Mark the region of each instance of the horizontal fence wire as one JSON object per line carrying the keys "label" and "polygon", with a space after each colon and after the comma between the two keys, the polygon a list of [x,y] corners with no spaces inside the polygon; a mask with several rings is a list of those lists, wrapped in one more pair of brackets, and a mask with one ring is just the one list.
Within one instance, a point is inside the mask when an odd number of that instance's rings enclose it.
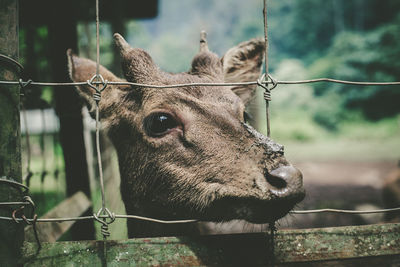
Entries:
{"label": "horizontal fence wire", "polygon": [[30,205],[30,203],[28,202],[0,202],[0,206],[5,206],[20,205]]}
{"label": "horizontal fence wire", "polygon": [[[344,84],[348,85],[367,86],[391,86],[400,85],[400,81],[388,82],[371,82],[355,81],[343,80],[328,78],[315,78],[317,79],[297,80],[287,81],[283,80],[266,81],[253,81],[245,82],[223,83],[189,83],[166,85],[162,85],[148,84],[129,82],[125,81],[123,82],[107,81],[107,85],[127,85],[136,87],[149,88],[157,88],[161,89],[168,88],[191,87],[200,86],[246,86],[262,84],[267,85],[278,84],[287,85],[302,84],[319,83],[323,82]],[[70,82],[36,82],[30,80],[26,82],[22,81],[0,81],[0,85],[18,85],[28,83],[33,86],[73,86],[96,85],[104,85],[104,82],[98,81]]]}
{"label": "horizontal fence wire", "polygon": [[[361,211],[359,210],[352,210],[330,209],[324,209],[302,210],[298,210],[290,211],[289,214],[299,214],[303,215],[307,214],[326,213],[351,214],[355,215],[364,214],[371,214],[393,212],[400,211],[400,207],[396,207],[398,208],[382,209]],[[201,222],[201,220],[194,219],[178,220],[168,220],[156,219],[143,216],[133,215],[118,215],[112,214],[111,216],[107,215],[100,215],[96,217],[103,219],[111,218],[114,219],[135,219],[145,221],[154,222],[162,224],[173,224],[188,223]],[[0,220],[4,220],[21,222],[23,221],[43,223],[55,222],[59,223],[69,221],[95,220],[95,216],[88,216],[72,217],[58,218],[32,219],[28,219],[16,218],[0,216]]]}
{"label": "horizontal fence wire", "polygon": [[400,211],[400,207],[395,207],[397,208],[380,209],[372,210],[350,210],[334,209],[326,208],[328,209],[323,209],[303,210],[297,210],[291,211],[288,213],[293,214],[306,214],[325,213],[331,213],[350,214],[367,214],[384,213],[391,212]]}

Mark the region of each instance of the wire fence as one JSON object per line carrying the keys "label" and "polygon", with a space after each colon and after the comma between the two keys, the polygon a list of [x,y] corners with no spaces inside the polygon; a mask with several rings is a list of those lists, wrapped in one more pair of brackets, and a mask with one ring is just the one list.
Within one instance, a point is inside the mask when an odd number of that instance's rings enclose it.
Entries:
{"label": "wire fence", "polygon": [[[268,76],[274,80],[263,81],[261,80],[245,82],[219,83],[193,83],[171,84],[166,85],[148,84],[129,82],[123,82],[107,81],[107,85],[125,85],[142,88],[148,88],[165,89],[169,88],[192,87],[209,86],[213,87],[226,86],[239,86],[264,85],[275,85],[274,90],[277,85],[289,85],[304,84],[328,82],[329,83],[336,83],[349,85],[366,86],[391,86],[400,85],[400,81],[389,82],[363,81],[355,81],[343,80],[328,78],[321,78],[302,80],[275,80],[270,75]],[[56,87],[61,86],[81,86],[85,85],[90,86],[105,85],[106,81],[91,81],[89,80],[85,82],[36,82],[31,80],[25,81],[21,80],[19,81],[0,81],[0,85],[21,85],[25,86],[29,85],[34,86],[52,86]]]}
{"label": "wire fence", "polygon": [[[101,226],[104,239],[109,236],[108,227],[115,219],[134,219],[165,224],[192,223],[199,221],[195,219],[183,220],[163,220],[141,216],[133,215],[121,215],[112,213],[106,206],[105,192],[104,183],[99,136],[100,127],[99,110],[99,104],[101,100],[101,94],[110,85],[128,86],[146,88],[157,88],[161,89],[187,87],[206,86],[211,86],[215,87],[224,86],[246,86],[257,85],[261,87],[265,90],[264,97],[266,104],[266,115],[268,136],[270,135],[269,116],[269,102],[271,99],[271,91],[280,85],[286,85],[327,82],[361,86],[387,86],[400,85],[400,81],[390,82],[377,82],[355,81],[342,80],[329,78],[322,78],[303,80],[297,80],[287,81],[274,79],[268,72],[268,38],[267,15],[267,1],[264,0],[263,17],[264,17],[265,49],[265,73],[256,81],[228,83],[189,83],[161,85],[157,84],[149,84],[135,83],[126,81],[122,82],[108,81],[103,78],[99,72],[100,64],[99,31],[99,0],[96,0],[96,72],[91,79],[85,82],[43,82],[30,80],[24,81],[21,79],[17,81],[0,81],[0,85],[19,85],[21,89],[30,86],[51,86],[55,87],[64,86],[89,86],[95,90],[94,98],[96,105],[96,150],[98,163],[101,192],[102,205],[99,211],[91,216],[72,217],[64,218],[52,218],[40,219],[34,214],[28,219],[23,213],[24,206],[31,206],[34,211],[35,207],[33,201],[29,198],[24,198],[24,201],[0,202],[0,206],[19,206],[21,207],[13,211],[11,217],[0,217],[0,220],[4,220],[17,222],[24,222],[35,226],[36,223],[45,222],[60,222],[90,220],[95,220],[102,224]],[[400,211],[400,207],[395,208],[361,211],[357,210],[326,209],[300,210],[291,211],[288,213],[295,214],[330,213],[353,214],[368,214]],[[22,189],[24,195],[28,194],[29,188],[20,183],[14,182],[4,178],[0,178],[0,183],[7,183],[18,188]],[[6,61],[14,65],[20,70],[23,68],[17,61],[0,54],[0,60]],[[29,165],[30,158],[28,156],[28,163],[27,176],[32,175]],[[29,148],[29,139],[26,140]],[[270,229],[275,229],[272,224]],[[18,217],[18,213],[22,214]]]}

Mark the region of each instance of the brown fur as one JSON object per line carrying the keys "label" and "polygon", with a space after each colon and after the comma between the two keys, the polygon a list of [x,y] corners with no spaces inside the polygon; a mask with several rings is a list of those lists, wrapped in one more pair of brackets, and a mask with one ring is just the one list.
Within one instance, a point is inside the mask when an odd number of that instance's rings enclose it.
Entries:
{"label": "brown fur", "polygon": [[[283,147],[257,132],[243,121],[243,114],[246,104],[254,93],[255,86],[229,88],[225,87],[206,87],[195,86],[180,88],[141,88],[126,86],[110,86],[103,92],[100,104],[100,114],[102,122],[115,146],[118,154],[121,176],[121,191],[127,213],[165,219],[187,219],[192,218],[208,221],[226,221],[234,219],[244,219],[251,222],[264,223],[275,220],[285,215],[292,207],[304,197],[302,186],[301,173],[287,162],[283,155]],[[115,39],[122,55],[122,67],[127,81],[161,85],[197,82],[249,81],[254,80],[259,76],[263,53],[262,41],[258,39],[251,40],[231,49],[222,59],[205,49],[195,56],[190,71],[186,73],[172,74],[161,71],[144,50],[130,47],[120,35],[116,34]],[[187,234],[193,233],[193,225],[161,225],[133,220],[128,222],[129,236],[149,236]],[[144,118],[155,112],[166,112],[175,117],[179,125],[163,137],[152,137],[147,134],[143,125]],[[92,61],[74,56],[69,51],[69,67],[72,81],[87,81],[95,72],[95,65]],[[89,107],[93,106],[92,93],[86,85],[78,88],[81,95],[87,100]],[[101,74],[109,81],[122,81],[102,67]],[[279,181],[284,183],[283,187],[279,185]]]}

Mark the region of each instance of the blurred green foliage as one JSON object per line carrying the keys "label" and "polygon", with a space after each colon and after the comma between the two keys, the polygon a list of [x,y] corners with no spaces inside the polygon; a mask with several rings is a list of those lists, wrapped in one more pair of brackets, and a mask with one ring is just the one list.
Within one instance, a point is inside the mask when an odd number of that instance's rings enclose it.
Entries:
{"label": "blurred green foliage", "polygon": [[[314,77],[330,75],[339,79],[346,79],[362,81],[396,81],[400,80],[400,70],[399,66],[400,48],[400,17],[397,17],[392,24],[381,26],[366,33],[354,32],[342,32],[336,35],[326,54],[311,65],[310,70]],[[315,86],[315,92],[316,96],[323,96],[329,93],[334,93],[341,96],[338,107],[344,107],[340,110],[353,109],[358,109],[369,119],[375,120],[394,115],[400,111],[400,86],[383,86],[355,87],[336,84],[322,85],[320,84]]]}

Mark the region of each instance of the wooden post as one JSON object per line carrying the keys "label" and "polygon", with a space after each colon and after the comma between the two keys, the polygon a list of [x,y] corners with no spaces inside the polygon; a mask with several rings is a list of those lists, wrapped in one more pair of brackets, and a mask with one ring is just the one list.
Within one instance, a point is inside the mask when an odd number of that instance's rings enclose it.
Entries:
{"label": "wooden post", "polygon": [[[20,94],[18,86],[11,86],[5,85],[0,87],[0,178],[21,183],[22,181],[20,145],[20,122],[19,108]],[[20,70],[17,63],[11,60],[18,60],[18,1],[12,0],[0,0],[0,54],[3,55],[0,59],[0,80],[18,80],[18,73]],[[20,249],[24,240],[23,223],[17,224],[13,222],[0,220],[0,265],[5,266],[15,266],[20,256]],[[22,200],[21,188],[16,187],[4,182],[0,182],[0,202],[18,201]],[[0,216],[10,217],[12,213],[13,207],[3,207],[0,207]],[[4,56],[11,58],[7,60]]]}

